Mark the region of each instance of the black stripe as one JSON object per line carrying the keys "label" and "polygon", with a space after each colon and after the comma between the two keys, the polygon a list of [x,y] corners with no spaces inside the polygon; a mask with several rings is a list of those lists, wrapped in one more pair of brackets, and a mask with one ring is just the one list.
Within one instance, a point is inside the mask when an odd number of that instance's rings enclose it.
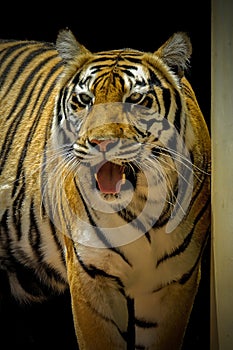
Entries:
{"label": "black stripe", "polygon": [[[116,324],[114,320],[108,317],[104,314],[100,313],[99,310],[96,309],[96,304],[94,305],[89,302],[91,301],[87,301],[87,306],[91,309],[93,314],[95,314],[100,318],[104,320],[105,322],[110,323],[115,326],[121,337],[122,337],[124,341],[127,341],[127,332],[121,330],[117,324]],[[103,350],[105,350],[104,348]],[[106,350],[108,350],[107,348]]]}
{"label": "black stripe", "polygon": [[[53,240],[57,247],[57,249],[60,255],[60,257],[65,267],[66,263],[63,246],[59,240],[58,237],[56,228],[54,224],[51,220],[52,217],[53,219],[53,215],[50,211],[49,215],[47,215],[47,219],[49,220],[49,224],[50,232],[52,235]],[[63,207],[61,203],[61,210],[63,214],[63,220],[64,218],[65,220],[67,231],[66,230],[66,234],[67,236],[69,232],[70,234],[69,227],[69,221],[67,220],[65,218],[65,213]],[[51,202],[49,202],[49,208],[51,208]],[[54,201],[53,204],[54,206]]]}
{"label": "black stripe", "polygon": [[181,119],[182,113],[181,115],[182,109],[181,98],[178,92],[178,91],[175,90],[175,94],[176,108],[175,116],[174,121],[174,125],[179,134],[180,134],[181,128]]}
{"label": "black stripe", "polygon": [[18,242],[21,239],[22,235],[21,215],[22,205],[23,207],[23,202],[25,198],[26,187],[24,174],[23,172],[21,179],[22,184],[21,185],[20,189],[13,203],[13,209],[12,207],[13,215],[13,224],[14,224],[17,235]]}
{"label": "black stripe", "polygon": [[34,211],[34,207],[33,200],[31,201],[30,210],[30,225],[28,237],[30,245],[33,249],[34,252],[41,261],[42,259],[40,255],[39,256],[39,251],[41,244],[40,233],[39,229],[37,225],[36,218],[36,214]]}
{"label": "black stripe", "polygon": [[[51,208],[51,204],[50,199],[48,193],[44,193],[45,188],[46,189],[48,178],[48,176],[46,172],[46,165],[47,161],[46,152],[47,147],[46,143],[46,139],[45,137],[45,142],[44,149],[43,158],[40,176],[41,176],[41,190],[40,188],[42,199],[43,199],[41,205],[41,211],[40,213],[42,220],[47,220],[49,227],[48,229],[53,238],[54,241],[60,254],[61,259],[65,266],[65,258],[63,252],[63,247],[61,243],[58,238],[56,229],[54,224],[51,220],[52,216],[54,215],[50,212],[46,212]],[[47,211],[44,204],[45,196],[46,194],[46,198],[48,206]]]}
{"label": "black stripe", "polygon": [[121,60],[125,60],[128,59],[128,60],[133,62],[134,63],[142,63],[142,61],[141,57],[143,57],[143,56],[142,52],[129,49],[123,49],[121,50],[109,51],[105,51],[99,52],[95,55],[97,55],[97,58],[94,58],[92,62],[104,61],[115,60],[117,58]]}
{"label": "black stripe", "polygon": [[131,350],[135,349],[135,314],[134,299],[132,299],[129,297],[127,297],[128,318],[127,337],[127,350]]}
{"label": "black stripe", "polygon": [[[154,73],[154,74],[157,79],[157,81],[153,79],[152,80],[152,85],[154,80],[155,84],[156,85],[162,87],[162,84],[160,79],[158,78],[154,72],[155,69],[155,65],[152,64],[148,61],[146,61],[146,63],[148,70],[152,72],[153,73]],[[171,83],[167,78],[165,74],[164,76],[164,72],[160,70],[161,75],[161,77],[162,75],[164,82],[165,80],[168,85],[171,85]],[[156,69],[158,70],[159,68],[157,65]]]}
{"label": "black stripe", "polygon": [[129,53],[127,53],[123,58],[128,60],[132,63],[137,64],[142,64],[142,59],[140,58],[135,58],[134,55],[137,56],[138,56],[138,53],[132,53],[132,55]]}
{"label": "black stripe", "polygon": [[[11,146],[13,142],[13,139],[17,131],[18,125],[24,112],[24,110],[28,107],[26,103],[25,103],[23,107],[21,109],[20,113],[17,114],[17,117],[15,117],[8,130],[8,132],[3,143],[4,146],[1,151],[0,158],[2,161],[0,165],[0,174],[3,169],[4,166],[7,159],[7,155]],[[54,57],[47,58],[38,65],[31,73],[26,80],[22,86],[14,104],[12,107],[8,117],[12,114],[17,107],[27,90],[28,86],[33,78],[34,74],[35,74],[47,63]]]}
{"label": "black stripe", "polygon": [[[8,223],[9,213],[9,209],[7,209],[3,214],[1,220],[0,232],[1,238],[1,245],[5,252],[6,252],[6,256],[7,256],[10,262],[11,262],[11,248],[10,250],[11,244],[10,235]],[[5,264],[8,265],[4,260],[0,259],[1,263],[4,267]]]}
{"label": "black stripe", "polygon": [[[102,84],[103,85],[104,85],[104,81],[108,78],[109,74],[109,72],[105,72],[107,73],[102,73],[101,75],[97,77],[93,83],[93,88],[97,88],[96,87],[100,81]],[[103,79],[105,76],[105,80]]]}
{"label": "black stripe", "polygon": [[126,74],[130,77],[134,79],[135,79],[135,76],[130,70],[126,69],[121,69],[122,72]]}
{"label": "black stripe", "polygon": [[42,298],[47,297],[51,295],[51,291],[48,285],[44,284],[42,279],[35,274],[35,270],[32,268],[23,264],[18,261],[14,263],[17,278],[19,283],[24,290],[26,292],[31,295],[35,297]]}
{"label": "black stripe", "polygon": [[[96,56],[98,57],[91,60],[91,64],[100,62],[108,61],[112,61],[114,60],[115,62],[115,56],[116,56],[115,54],[110,52],[109,53],[105,52],[107,53],[104,52],[103,54]],[[106,62],[105,67],[107,66],[107,67],[109,66],[107,62]],[[99,66],[103,66],[105,65],[101,65]]]}
{"label": "black stripe", "polygon": [[4,232],[8,233],[8,217],[9,215],[8,210],[5,210],[2,216],[1,221],[1,227],[6,231]]}
{"label": "black stripe", "polygon": [[112,247],[111,245],[112,244],[108,242],[105,236],[97,226],[92,217],[89,211],[89,209],[80,191],[76,182],[75,180],[75,185],[79,195],[81,199],[85,209],[85,211],[87,215],[91,225],[94,227],[98,237],[104,244],[107,247],[112,251],[117,254],[131,267],[132,267],[132,264],[130,262],[120,250],[116,247]]}
{"label": "black stripe", "polygon": [[[50,96],[56,84],[55,80],[47,92],[41,104],[40,105],[37,116],[34,121],[33,124],[30,129],[28,134],[24,145],[23,145],[21,154],[18,162],[18,166],[16,174],[16,178],[19,179],[21,174],[22,169],[24,160],[28,151],[28,147],[36,132],[36,129],[42,116],[43,109],[49,99]],[[46,79],[41,86],[41,88],[36,100],[33,105],[31,110],[35,110],[34,109],[38,103],[39,98],[48,80],[54,73],[54,72],[60,68],[60,65],[58,65],[53,67],[50,72]],[[24,105],[21,110],[20,114],[24,112],[24,108],[26,109],[28,104],[30,103],[31,96],[33,93],[33,91],[37,84],[36,83],[24,104]],[[17,187],[17,181],[15,181],[13,191],[12,190],[12,194],[13,196],[15,192]]]}
{"label": "black stripe", "polygon": [[134,213],[133,212],[128,209],[130,208],[125,208],[123,209],[117,213],[125,222],[133,227],[135,227],[139,229],[139,230],[143,232],[147,232],[147,230],[143,224],[143,223],[138,220],[138,214]]}
{"label": "black stripe", "polygon": [[142,77],[141,79],[143,80],[138,80],[136,77],[135,81],[135,85],[142,87],[146,86],[147,84],[144,78]]}
{"label": "black stripe", "polygon": [[[137,105],[140,105],[148,109],[151,109],[153,107],[154,101],[153,97],[149,95],[148,95]],[[147,121],[147,130],[153,125],[154,121],[154,119]],[[152,93],[153,96],[156,96],[154,95],[156,94]]]}
{"label": "black stripe", "polygon": [[170,109],[171,105],[171,94],[169,89],[165,88],[163,88],[162,91],[163,100],[165,109],[164,119],[165,118],[167,119]]}
{"label": "black stripe", "polygon": [[[55,243],[60,254],[61,259],[65,266],[65,258],[63,252],[63,247],[61,243],[58,238],[56,229],[54,223],[50,220],[53,216],[52,212],[51,211],[51,207],[53,207],[54,203],[51,205],[52,198],[50,198],[48,193],[43,193],[46,188],[48,180],[48,175],[46,171],[46,167],[47,159],[46,154],[47,156],[46,150],[47,148],[46,141],[45,141],[43,158],[41,174],[41,192],[44,200],[42,202],[41,206],[41,210],[42,218],[47,219],[48,221],[49,228]],[[45,196],[46,194],[47,207],[47,211],[44,204]]]}
{"label": "black stripe", "polygon": [[[27,140],[22,148],[21,156],[19,157],[17,170],[16,173],[16,178],[12,191],[12,198],[15,194],[21,179],[21,173],[23,166],[23,159],[26,157],[22,155],[25,154],[26,156],[27,150]],[[33,87],[23,106],[19,112],[18,115],[17,119],[23,117],[24,112],[25,110],[24,109],[25,107],[26,109],[30,102],[31,96],[33,94],[33,90],[37,88],[38,84],[39,78],[38,78]],[[15,130],[11,136],[11,143],[13,143],[13,138],[17,131],[17,129],[16,131],[17,125],[15,125]],[[34,110],[35,104],[32,108],[32,112]],[[10,148],[10,143],[9,146]]]}
{"label": "black stripe", "polygon": [[157,267],[162,263],[167,260],[180,254],[186,250],[192,239],[193,235],[195,231],[196,226],[208,207],[210,203],[210,200],[208,199],[205,204],[201,209],[197,216],[196,216],[194,221],[193,223],[193,227],[192,229],[187,236],[186,236],[181,244],[169,254],[166,253],[162,258],[158,259],[156,266]]}
{"label": "black stripe", "polygon": [[[31,201],[30,210],[30,225],[29,234],[28,236],[30,244],[33,249],[34,254],[34,258],[37,257],[40,268],[45,270],[45,272],[50,279],[54,279],[57,282],[61,282],[66,284],[66,283],[58,271],[54,268],[47,264],[44,260],[44,254],[47,248],[48,247],[42,247],[42,242],[41,238],[43,234],[40,230],[37,221],[37,213],[34,206],[33,200]],[[26,254],[24,260],[26,261],[28,260]]]}
{"label": "black stripe", "polygon": [[74,181],[75,185],[76,188],[80,197],[82,202],[85,209],[85,211],[88,217],[88,219],[91,225],[95,231],[97,236],[106,247],[106,248],[110,248],[111,247],[111,243],[108,241],[106,237],[96,224],[92,217],[87,204],[86,203],[80,191],[75,179]]}
{"label": "black stripe", "polygon": [[143,319],[139,319],[135,318],[135,325],[138,327],[147,329],[150,328],[154,328],[158,327],[158,323],[156,322],[152,322],[146,321]]}
{"label": "black stripe", "polygon": [[[41,44],[41,43],[35,41],[29,41],[31,42],[25,41],[21,41],[15,42],[14,40],[11,42],[7,40],[6,41],[2,40],[0,40],[0,45],[2,44],[6,44],[6,46],[1,49],[0,50],[0,55],[2,55],[1,59],[0,60],[0,65],[6,61],[8,57],[10,57],[13,52],[18,50],[18,49],[34,45],[38,46],[38,43]],[[14,43],[13,44],[13,45],[10,44]]]}
{"label": "black stripe", "polygon": [[[4,62],[4,61],[14,53],[14,51],[16,51],[21,48],[23,48],[23,50],[19,51],[10,61],[5,68],[1,73],[0,80],[0,89],[3,86],[8,74],[10,71],[12,66],[17,59],[25,52],[24,48],[26,47],[26,48],[28,47],[28,43],[23,43],[8,47],[3,50],[6,51],[5,53],[0,60],[0,67]],[[1,54],[3,52],[2,50]]]}
{"label": "black stripe", "polygon": [[[46,200],[48,200],[49,209],[50,208],[51,208],[49,199],[48,194],[45,190],[47,188],[48,180],[48,175],[46,170],[47,162],[47,144],[45,144],[43,150],[42,162],[40,175],[41,181],[41,187],[40,189],[42,201],[41,212],[43,218],[45,218],[46,214],[46,210],[44,202],[45,200],[45,194],[46,196]],[[49,218],[53,217],[52,216],[52,213],[49,213]]]}
{"label": "black stripe", "polygon": [[57,100],[55,101],[56,105],[56,108],[55,108],[57,120],[56,121],[56,126],[58,126],[59,128],[62,118],[62,111],[63,99],[62,101],[65,91],[64,87],[62,90],[60,90]]}
{"label": "black stripe", "polygon": [[64,87],[60,92],[59,102],[61,103],[61,106],[60,105],[59,108],[61,107],[61,108],[65,116],[66,108],[66,102],[68,101],[66,101],[69,95],[69,89],[68,87]]}
{"label": "black stripe", "polygon": [[193,265],[188,272],[186,272],[178,279],[169,281],[165,284],[160,285],[155,291],[154,289],[152,293],[156,293],[167,286],[175,283],[184,284],[190,279],[192,275],[200,261],[207,243],[209,236],[210,231],[210,227],[209,226],[206,232],[205,239],[200,251],[196,260]]}
{"label": "black stripe", "polygon": [[109,249],[120,256],[124,261],[125,262],[131,267],[133,267],[132,263],[127,259],[123,253],[123,252],[120,251],[119,248],[114,247],[110,247]]}
{"label": "black stripe", "polygon": [[[21,61],[17,72],[15,73],[14,74],[14,79],[10,79],[10,83],[7,90],[4,94],[3,98],[11,91],[12,87],[15,83],[18,78],[24,74],[24,70],[26,70],[28,65],[33,61],[33,59],[41,54],[42,54],[50,51],[46,48],[43,48],[43,47],[29,53],[26,57],[22,63]],[[45,64],[48,59],[49,62],[50,58],[58,57],[57,56],[57,54],[55,54],[41,62],[41,64],[37,65],[37,67],[34,71],[36,72],[35,73]],[[10,72],[11,74],[12,63],[10,62],[4,72],[2,72],[6,75],[5,79]],[[29,82],[32,78],[32,75],[30,75],[28,79],[30,79]],[[11,75],[10,78],[12,78]]]}
{"label": "black stripe", "polygon": [[94,279],[98,276],[113,280],[114,281],[115,281],[118,286],[118,289],[121,294],[125,296],[124,289],[124,285],[120,278],[118,277],[107,273],[103,270],[96,267],[92,264],[86,265],[80,256],[78,252],[75,244],[73,244],[73,249],[74,247],[75,254],[80,265],[83,269],[90,277]]}
{"label": "black stripe", "polygon": [[74,77],[72,79],[72,84],[75,85],[79,83],[81,72],[81,68],[80,71],[76,73]]}
{"label": "black stripe", "polygon": [[[119,68],[124,68],[125,70],[129,70],[127,69],[132,70],[137,70],[137,67],[132,65],[126,64],[122,64],[118,65],[121,67]],[[124,61],[122,60],[121,60],[118,62],[120,63],[120,61]]]}
{"label": "black stripe", "polygon": [[[34,69],[30,71],[30,73],[25,80],[21,88],[13,106],[9,114],[9,118],[14,111],[20,102],[23,98],[27,89],[31,82],[33,78],[44,66],[58,56],[56,54],[49,57],[47,57],[37,65]],[[26,69],[28,64],[31,63],[25,61],[25,65],[24,69]],[[20,74],[21,76],[21,71],[20,69],[19,75],[15,75],[16,78],[18,78]],[[61,62],[56,65],[59,67],[62,65],[62,62]],[[35,58],[33,57],[38,55],[32,55],[32,59]],[[40,51],[47,51],[45,50],[37,50]],[[41,92],[41,87],[40,90]]]}
{"label": "black stripe", "polygon": [[[86,77],[85,76],[85,80],[84,77],[80,82],[80,86],[87,85],[90,80],[91,80],[92,76],[90,75]],[[73,81],[72,82],[73,84]]]}
{"label": "black stripe", "polygon": [[151,237],[149,232],[146,232],[145,235],[146,238],[149,243],[151,244]]}
{"label": "black stripe", "polygon": [[110,68],[114,68],[115,64],[110,64],[106,65],[106,64],[104,65],[100,65],[92,67],[91,70],[92,72],[90,73],[94,74],[98,72],[102,72],[100,71],[107,69],[108,71],[102,75],[104,75],[109,74],[110,70]]}
{"label": "black stripe", "polygon": [[[41,238],[43,234],[40,230],[38,226],[37,219],[37,212],[35,209],[33,201],[31,202],[30,211],[30,228],[28,237],[29,239],[30,244],[33,249],[34,252],[38,259],[38,261],[43,269],[44,269],[46,273],[52,280],[53,277],[56,281],[65,283],[65,282],[61,276],[55,269],[51,267],[45,262],[44,261],[44,249],[41,249],[42,247],[43,242],[42,242]],[[59,242],[55,231],[53,229],[53,233],[52,237],[60,253],[61,259],[65,266],[65,259],[62,248],[60,242]],[[46,251],[46,246],[45,249]]]}
{"label": "black stripe", "polygon": [[57,232],[53,223],[49,218],[49,226],[50,232],[52,235],[53,240],[55,243],[57,247],[58,252],[59,250],[61,261],[62,261],[64,266],[66,265],[65,257],[64,252],[64,248],[60,241],[59,240],[57,234]]}
{"label": "black stripe", "polygon": [[189,280],[196,268],[199,263],[202,256],[207,243],[209,237],[210,227],[209,227],[207,231],[204,243],[196,260],[191,269],[182,276],[179,281],[180,284],[184,284]]}
{"label": "black stripe", "polygon": [[[131,223],[136,221],[138,216],[138,213],[133,212],[133,211],[126,207],[127,208],[124,208],[117,213],[127,224],[131,224]],[[141,228],[143,230],[146,228],[142,225]],[[127,173],[127,178],[129,178],[129,177]],[[132,225],[135,226],[135,225],[136,224]],[[132,182],[133,184],[133,181]]]}
{"label": "black stripe", "polygon": [[[147,136],[146,133],[146,129],[145,131],[143,127],[143,130],[141,130],[135,126],[134,127],[135,132],[138,136],[142,137],[146,137]],[[125,109],[125,105],[124,103],[124,107]]]}
{"label": "black stripe", "polygon": [[154,95],[156,102],[158,111],[158,115],[162,114],[161,113],[161,106],[159,100],[159,99],[155,90],[154,89],[153,94]]}
{"label": "black stripe", "polygon": [[125,92],[125,82],[121,75],[118,73],[114,72],[113,75],[113,83],[116,87],[117,82],[117,78],[120,82],[121,88],[122,93],[123,92]]}
{"label": "black stripe", "polygon": [[[49,284],[44,283],[44,282],[40,275],[36,274],[34,268],[32,268],[24,263],[18,262],[20,261],[15,261],[14,263],[14,267],[17,278],[22,288],[29,294],[40,299],[42,298],[46,298],[46,299],[56,292],[54,291],[56,290],[52,290]],[[49,275],[55,277],[54,272],[51,268],[47,268],[46,271],[47,275]],[[58,282],[63,282],[64,285],[67,283],[60,278],[55,278]],[[42,268],[45,266],[41,266]],[[50,274],[48,273],[51,272]]]}
{"label": "black stripe", "polygon": [[148,80],[148,83],[151,88],[153,88],[155,86],[160,86],[158,87],[162,88],[162,85],[160,80],[153,70],[155,68],[153,67],[154,68],[152,69],[148,68],[148,69],[150,77]]}

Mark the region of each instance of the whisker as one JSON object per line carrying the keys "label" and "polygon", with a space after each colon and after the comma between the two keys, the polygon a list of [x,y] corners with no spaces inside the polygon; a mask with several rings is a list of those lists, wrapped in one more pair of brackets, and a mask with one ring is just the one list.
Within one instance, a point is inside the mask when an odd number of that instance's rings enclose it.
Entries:
{"label": "whisker", "polygon": [[[157,178],[158,180],[157,185],[160,184],[160,186],[158,186],[157,191],[159,190],[160,191],[160,195],[163,196],[164,201],[173,207],[177,204],[181,210],[184,215],[185,211],[177,197],[174,192],[173,188],[174,186],[169,174],[164,169],[164,164],[162,167],[160,163],[161,159],[158,160],[155,156],[154,158],[150,157],[151,158],[147,158],[145,162],[143,163],[143,167],[145,166],[152,169],[157,172]],[[165,163],[165,165],[169,165],[170,168],[171,165],[167,163]],[[183,178],[184,182],[187,179]],[[175,166],[173,169],[176,170]],[[157,167],[159,164],[159,168]],[[188,181],[187,184],[189,184]],[[169,199],[170,196],[170,201]]]}
{"label": "whisker", "polygon": [[[52,190],[51,196],[53,204],[53,212],[52,214],[54,218],[56,209],[57,211],[58,200],[58,196],[60,196],[63,189],[63,185],[65,180],[69,174],[73,171],[79,162],[75,156],[70,152],[69,146],[61,148],[58,152],[51,152],[52,156],[46,159],[46,162],[44,171],[49,170],[46,177],[46,181],[43,187],[42,195],[41,200],[41,205],[45,198],[46,192],[51,190],[48,190],[51,186]],[[52,165],[55,160],[56,164]],[[69,150],[68,152],[66,148]],[[50,171],[51,169],[52,167],[52,171]]]}
{"label": "whisker", "polygon": [[[182,153],[178,152],[173,149],[169,147],[163,147],[159,145],[150,144],[157,150],[158,148],[160,154],[167,156],[170,156],[166,153],[168,152],[172,155],[176,157],[175,159],[180,162],[181,162],[182,159],[185,163],[181,163],[187,167],[190,166],[189,170],[193,168],[202,173],[206,175],[211,175],[210,173],[204,170],[192,163],[188,156],[183,155]],[[181,158],[181,160],[178,159]]]}
{"label": "whisker", "polygon": [[[63,152],[67,149],[68,150],[70,149],[70,145],[64,145],[66,146],[61,146],[60,148],[53,150],[46,151],[46,155],[48,155],[50,151],[51,155],[45,161],[41,161],[42,157],[43,159],[43,154],[41,154],[38,156],[38,160],[35,160],[35,162],[30,169],[30,173],[26,173],[26,175],[24,171],[21,171],[21,173],[18,177],[11,181],[8,181],[7,185],[10,187],[10,186],[14,186],[17,182],[18,183],[24,179],[32,178],[38,171],[38,175],[43,167],[47,165],[48,163],[53,161],[57,159],[59,155],[64,156],[67,154]],[[38,164],[35,163],[37,162]]]}
{"label": "whisker", "polygon": [[[163,167],[168,166],[167,168],[169,171],[169,169],[177,173],[178,176],[188,185],[190,185],[190,183],[187,179],[177,168],[178,167],[176,167],[169,163],[164,160],[165,159],[159,158],[159,162],[162,163],[163,163]],[[154,157],[154,160],[158,161],[158,160],[155,156],[152,155],[151,157],[153,158]],[[190,170],[191,175],[192,173],[192,169],[190,169],[189,167],[186,169]],[[197,179],[200,181],[202,181],[199,178]]]}

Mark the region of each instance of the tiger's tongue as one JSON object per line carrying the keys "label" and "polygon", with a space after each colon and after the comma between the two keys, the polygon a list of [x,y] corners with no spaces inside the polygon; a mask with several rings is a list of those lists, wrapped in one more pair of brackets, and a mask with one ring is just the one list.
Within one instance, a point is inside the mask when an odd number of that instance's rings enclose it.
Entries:
{"label": "tiger's tongue", "polygon": [[96,179],[98,183],[99,188],[101,192],[110,194],[119,193],[121,188],[121,184],[123,183],[123,179],[124,167],[110,162],[105,162],[98,170],[97,172]]}

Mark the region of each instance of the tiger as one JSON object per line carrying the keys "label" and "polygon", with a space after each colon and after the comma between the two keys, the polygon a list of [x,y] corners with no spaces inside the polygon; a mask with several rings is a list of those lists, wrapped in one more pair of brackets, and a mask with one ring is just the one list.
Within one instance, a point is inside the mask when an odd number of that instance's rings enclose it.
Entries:
{"label": "tiger", "polygon": [[190,66],[192,46],[189,34],[175,31],[154,53],[129,48],[108,50],[94,53],[78,42],[71,29],[61,29],[55,43],[29,40],[1,40],[0,51],[1,181],[1,208],[0,268],[7,275],[11,294],[20,303],[40,303],[55,295],[60,295],[70,290],[72,314],[78,348],[87,350],[100,349],[181,349],[201,278],[201,263],[210,231],[210,137],[207,125],[192,87],[185,75]]}

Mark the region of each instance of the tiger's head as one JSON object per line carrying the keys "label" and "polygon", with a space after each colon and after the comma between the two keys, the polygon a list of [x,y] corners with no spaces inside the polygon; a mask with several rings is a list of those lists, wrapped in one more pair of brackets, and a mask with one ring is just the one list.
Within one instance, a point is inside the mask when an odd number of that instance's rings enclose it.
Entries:
{"label": "tiger's head", "polygon": [[[188,36],[183,33],[176,33],[153,54],[130,49],[124,49],[92,53],[78,43],[70,31],[64,30],[58,36],[56,46],[59,54],[64,62],[64,68],[61,80],[62,89],[57,99],[53,129],[53,145],[58,150],[63,149],[66,167],[66,178],[74,185],[70,192],[79,191],[82,198],[98,212],[102,209],[110,215],[116,211],[129,220],[141,210],[146,200],[159,208],[169,203],[174,206],[175,197],[179,175],[176,158],[180,154],[182,159],[187,156],[184,141],[188,122],[186,116],[187,109],[181,82],[191,54],[191,45]],[[158,217],[162,214],[153,209],[153,216]],[[105,203],[110,203],[111,210],[106,208]],[[109,217],[104,219],[104,223],[109,222]],[[193,137],[189,137],[189,148]],[[149,196],[151,187],[154,193]],[[142,225],[148,220],[149,213]]]}

